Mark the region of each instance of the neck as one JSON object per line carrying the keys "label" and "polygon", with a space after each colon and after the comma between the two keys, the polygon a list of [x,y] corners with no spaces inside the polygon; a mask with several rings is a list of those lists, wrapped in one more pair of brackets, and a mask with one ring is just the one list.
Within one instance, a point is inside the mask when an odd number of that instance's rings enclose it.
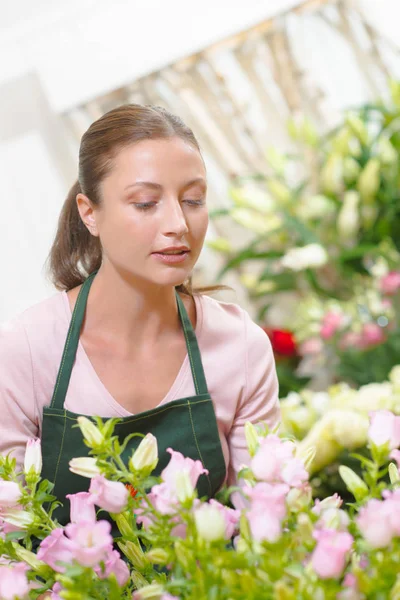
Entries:
{"label": "neck", "polygon": [[125,277],[108,265],[102,265],[92,284],[88,300],[88,307],[85,320],[85,328],[91,332],[100,331],[109,339],[111,343],[115,342],[126,348],[146,343],[152,344],[156,341],[161,341],[181,329],[175,293],[175,288],[171,286],[162,286],[132,279],[131,277]]}

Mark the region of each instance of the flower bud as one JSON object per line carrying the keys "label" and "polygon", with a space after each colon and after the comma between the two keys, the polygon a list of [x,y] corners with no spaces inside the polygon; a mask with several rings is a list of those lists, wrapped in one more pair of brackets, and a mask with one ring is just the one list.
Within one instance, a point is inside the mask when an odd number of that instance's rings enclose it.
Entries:
{"label": "flower bud", "polygon": [[360,225],[360,221],[358,207],[360,200],[360,194],[352,189],[344,194],[343,204],[340,210],[337,221],[337,228],[339,235],[345,239],[351,239],[357,234]]}
{"label": "flower bud", "polygon": [[162,586],[158,584],[152,584],[141,587],[135,592],[132,597],[133,600],[159,600],[163,594],[164,590]]}
{"label": "flower bud", "polygon": [[380,186],[380,161],[376,158],[370,158],[362,171],[358,180],[357,187],[363,200],[367,203],[373,203]]}
{"label": "flower bud", "polygon": [[29,439],[27,443],[25,454],[24,463],[24,471],[25,475],[31,474],[33,475],[39,476],[41,472],[42,468],[42,461],[41,444],[40,439]]}
{"label": "flower bud", "polygon": [[354,114],[350,113],[346,115],[346,121],[348,125],[352,131],[362,144],[364,145],[368,144],[368,131],[364,122],[360,117]]}
{"label": "flower bud", "polygon": [[126,515],[126,513],[122,512],[123,513],[116,514],[114,517],[115,521],[120,532],[124,537],[128,537],[132,535],[132,527]]}
{"label": "flower bud", "polygon": [[143,476],[149,475],[155,468],[158,462],[158,450],[157,439],[149,432],[142,440],[130,459],[129,463],[129,467],[132,472],[136,472]]}
{"label": "flower bud", "polygon": [[144,570],[148,564],[147,559],[139,543],[127,540],[129,541],[117,542],[119,548],[131,562],[134,567],[140,571]]}
{"label": "flower bud", "polygon": [[390,482],[392,485],[396,484],[400,482],[400,476],[398,468],[395,464],[391,462],[389,465],[388,470],[389,474]]}
{"label": "flower bud", "polygon": [[205,541],[210,542],[225,539],[225,532],[226,526],[223,514],[214,506],[207,504],[203,504],[202,506],[194,511],[194,517],[197,531],[199,536]]}
{"label": "flower bud", "polygon": [[193,500],[194,496],[194,485],[193,487],[188,471],[181,471],[176,473],[175,480],[175,486],[177,497],[180,503],[184,504]]}
{"label": "flower bud", "polygon": [[385,165],[390,165],[395,164],[398,160],[398,154],[391,142],[387,138],[382,136],[379,140],[378,145],[378,155],[381,162]]}
{"label": "flower bud", "polygon": [[76,419],[83,435],[85,441],[88,446],[92,448],[97,448],[101,446],[104,442],[104,437],[96,425],[90,420],[87,417],[81,416]]}
{"label": "flower bud", "polygon": [[28,511],[17,509],[8,508],[1,512],[1,517],[5,522],[10,524],[21,529],[26,529],[34,523],[34,515]]}
{"label": "flower bud", "polygon": [[286,502],[291,512],[298,512],[308,507],[311,502],[312,498],[312,490],[310,485],[306,485],[296,488],[291,488],[288,493],[286,497]]}
{"label": "flower bud", "polygon": [[150,563],[155,564],[163,565],[167,564],[169,559],[169,555],[164,549],[160,548],[154,548],[149,551],[145,555],[147,559]]}
{"label": "flower bud", "polygon": [[95,458],[89,457],[80,457],[74,458],[69,462],[69,467],[70,471],[78,475],[89,478],[95,477],[95,476],[100,474],[100,470],[98,466]]}
{"label": "flower bud", "polygon": [[361,171],[361,167],[357,160],[351,157],[346,157],[343,161],[343,176],[346,183],[351,183],[356,181]]}
{"label": "flower bud", "polygon": [[260,445],[259,440],[259,436],[255,427],[251,422],[247,421],[245,424],[244,429],[246,441],[250,456],[253,457],[256,453]]}
{"label": "flower bud", "polygon": [[326,162],[321,170],[321,177],[322,191],[330,194],[332,193],[334,194],[339,192],[341,188],[342,182],[342,163],[341,158],[339,154],[334,152],[335,153],[330,154]]}
{"label": "flower bud", "polygon": [[36,554],[28,550],[19,544],[20,543],[13,542],[12,543],[13,548],[18,559],[24,562],[37,572],[40,575],[46,578],[51,575],[51,571],[49,566],[42,561],[38,559]]}
{"label": "flower bud", "polygon": [[347,466],[341,465],[339,468],[339,473],[347,488],[354,496],[357,501],[361,500],[367,496],[369,491],[367,486],[363,480],[351,469]]}

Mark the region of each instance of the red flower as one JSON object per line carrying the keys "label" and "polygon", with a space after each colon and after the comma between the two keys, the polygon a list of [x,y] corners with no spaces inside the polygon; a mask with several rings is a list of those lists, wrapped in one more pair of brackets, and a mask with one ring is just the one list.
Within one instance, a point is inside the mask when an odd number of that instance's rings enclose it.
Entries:
{"label": "red flower", "polygon": [[138,492],[131,484],[126,484],[126,488],[127,488],[132,498],[135,498]]}
{"label": "red flower", "polygon": [[264,331],[269,335],[271,343],[274,353],[284,356],[295,356],[297,353],[297,348],[294,336],[292,332],[287,330],[272,329],[264,328]]}

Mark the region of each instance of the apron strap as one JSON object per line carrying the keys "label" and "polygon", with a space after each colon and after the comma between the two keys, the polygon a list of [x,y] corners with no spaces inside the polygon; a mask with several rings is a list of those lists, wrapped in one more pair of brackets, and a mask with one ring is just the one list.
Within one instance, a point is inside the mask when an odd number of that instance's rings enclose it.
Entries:
{"label": "apron strap", "polygon": [[[63,409],[79,342],[81,328],[84,318],[89,291],[97,271],[95,271],[84,282],[79,292],[75,305],[71,320],[59,370],[50,406],[52,408]],[[196,336],[184,305],[177,291],[176,293],[177,306],[185,337],[186,343],[196,395],[203,394],[208,394],[208,390]]]}
{"label": "apron strap", "polygon": [[65,400],[79,341],[81,328],[84,318],[89,291],[97,271],[95,271],[84,282],[80,290],[77,298],[72,316],[57,378],[50,407],[52,408],[63,409]]}
{"label": "apron strap", "polygon": [[196,336],[183,302],[176,290],[176,296],[179,313],[185,337],[192,375],[196,392],[196,395],[209,394],[202,362],[201,355]]}

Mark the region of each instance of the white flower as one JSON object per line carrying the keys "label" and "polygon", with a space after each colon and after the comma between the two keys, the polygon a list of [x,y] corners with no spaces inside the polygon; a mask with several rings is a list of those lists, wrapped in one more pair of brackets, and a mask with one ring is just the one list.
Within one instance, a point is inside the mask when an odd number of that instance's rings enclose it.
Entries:
{"label": "white flower", "polygon": [[134,472],[144,472],[152,473],[158,462],[158,452],[157,439],[149,432],[142,440],[130,459],[129,464],[130,469]]}
{"label": "white flower", "polygon": [[212,505],[204,504],[194,512],[194,516],[197,532],[201,538],[209,542],[219,540],[225,538],[225,528],[226,530],[225,520],[222,512]]}
{"label": "white flower", "polygon": [[32,472],[37,475],[40,475],[42,468],[42,461],[41,444],[40,439],[29,439],[27,443],[24,460],[24,472],[26,475]]}
{"label": "white flower", "polygon": [[281,259],[281,266],[294,271],[300,271],[309,268],[316,268],[325,265],[328,260],[328,256],[326,251],[320,244],[315,243],[304,246],[290,249]]}
{"label": "white flower", "polygon": [[393,385],[398,386],[400,386],[400,365],[395,365],[391,370],[389,374],[389,379]]}
{"label": "white flower", "polygon": [[78,423],[84,438],[90,447],[97,447],[102,445],[104,441],[104,437],[96,425],[90,420],[86,417],[80,415],[77,420]]}
{"label": "white flower", "polygon": [[296,208],[296,213],[301,219],[308,220],[319,219],[327,216],[331,214],[335,211],[335,206],[332,200],[321,194],[319,194],[305,199],[300,202]]}
{"label": "white flower", "polygon": [[80,457],[78,458],[73,458],[69,463],[70,471],[76,474],[86,477],[91,478],[96,476],[100,474],[100,470],[97,465],[96,459],[89,457]]}

